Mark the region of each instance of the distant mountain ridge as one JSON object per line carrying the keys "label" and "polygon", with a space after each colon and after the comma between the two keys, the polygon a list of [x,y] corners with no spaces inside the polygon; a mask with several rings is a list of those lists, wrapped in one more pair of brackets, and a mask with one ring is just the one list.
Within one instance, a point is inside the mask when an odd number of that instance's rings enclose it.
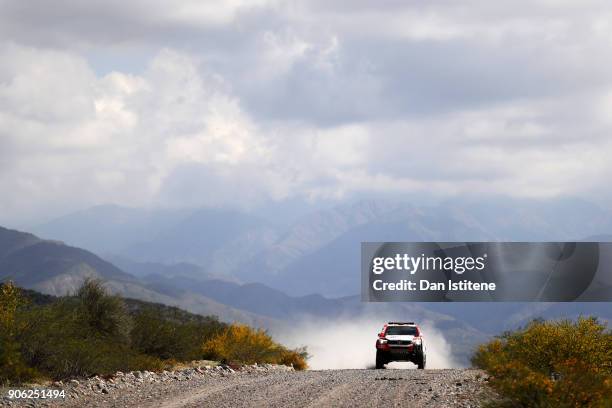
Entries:
{"label": "distant mountain ridge", "polygon": [[[451,303],[362,303],[358,296],[330,298],[315,294],[300,296],[291,296],[278,289],[259,283],[241,283],[208,273],[202,266],[184,263],[172,265],[121,261],[126,271],[136,271],[137,277],[88,251],[55,241],[42,240],[33,235],[0,227],[0,280],[13,279],[19,285],[45,293],[57,295],[73,292],[86,277],[96,277],[104,280],[107,288],[120,296],[180,307],[193,313],[218,316],[225,321],[238,321],[273,330],[284,330],[299,327],[302,322],[317,321],[358,321],[364,317],[382,322],[391,319],[412,319],[426,323],[441,331],[460,360],[465,364],[474,346],[502,330],[518,326],[536,317],[572,317],[594,314],[608,320],[612,319],[609,304],[572,303],[568,304],[507,304],[501,303],[473,304]],[[350,230],[317,252],[328,251],[331,263],[336,245],[343,251],[341,242],[350,243],[354,235]],[[371,223],[364,223],[362,233],[369,235],[372,231]],[[327,282],[327,276],[312,274],[310,276],[320,276],[322,284]],[[422,220],[411,225],[414,231]],[[348,275],[339,278],[349,279]]]}
{"label": "distant mountain ridge", "polygon": [[[577,200],[544,201],[540,200],[502,200],[494,205],[490,203],[464,199],[428,207],[397,203],[375,207],[383,210],[375,212],[360,223],[355,222],[345,228],[332,228],[337,234],[325,231],[324,238],[317,240],[311,238],[306,244],[296,244],[297,239],[280,240],[271,247],[252,258],[234,273],[243,280],[261,282],[294,295],[317,293],[333,297],[351,295],[360,291],[360,243],[367,241],[535,241],[553,241],[578,240],[612,231],[612,212],[594,205]],[[318,227],[308,229],[310,225],[338,225],[327,218],[333,213],[342,220],[342,210],[360,213],[363,208],[371,208],[373,204],[369,202],[362,202],[342,207],[335,212],[317,213],[310,219],[294,225],[284,237],[305,235],[311,237]]]}
{"label": "distant mountain ridge", "polygon": [[[281,227],[272,221],[236,210],[207,208],[180,212],[169,215],[168,211],[143,210],[140,216],[137,209],[109,208],[94,208],[48,223],[44,227],[47,236],[60,239],[71,238],[67,242],[90,249],[110,247],[109,241],[125,244],[120,248],[103,254],[113,259],[117,256],[133,261],[166,264],[191,263],[203,268],[204,273],[218,276],[229,275],[246,282],[260,282],[293,295],[306,295],[316,293],[328,296],[348,296],[359,292],[359,254],[361,241],[481,241],[496,240],[541,241],[581,240],[589,236],[605,235],[612,231],[612,211],[578,199],[535,200],[494,197],[485,199],[471,198],[458,198],[437,204],[424,206],[401,201],[365,200],[314,211],[299,218],[288,227]],[[128,226],[138,232],[123,233]],[[118,219],[123,227],[115,229]]]}
{"label": "distant mountain ridge", "polygon": [[230,209],[208,208],[186,210],[154,209],[140,209],[109,205],[94,207],[65,216],[35,227],[34,231],[41,236],[58,239],[73,245],[84,248],[104,256],[119,257],[140,262],[167,263],[178,263],[183,262],[203,265],[216,273],[227,274],[278,239],[279,233],[275,224],[257,216]]}
{"label": "distant mountain ridge", "polygon": [[58,241],[43,240],[31,234],[0,227],[0,281],[12,280],[20,286],[47,294],[58,296],[74,293],[86,278],[101,279],[112,292],[127,297],[181,307],[195,313],[215,315],[226,321],[240,321],[261,327],[274,325],[273,319],[231,307],[195,293],[181,293],[181,298],[157,291],[136,277],[125,272],[94,254],[83,249],[66,245]]}
{"label": "distant mountain ridge", "polygon": [[206,265],[208,269],[218,273],[228,273],[240,264],[272,243],[278,238],[278,233],[272,223],[258,217],[233,210],[213,209],[199,209],[175,225],[162,231],[150,240],[129,246],[121,252],[124,256],[138,260],[169,263],[186,262]]}
{"label": "distant mountain ridge", "polygon": [[108,204],[95,206],[60,217],[32,228],[32,232],[44,238],[57,239],[72,245],[83,248],[98,254],[116,253],[135,243],[147,241],[165,229],[174,226],[190,214],[190,210],[152,209],[132,208]]}
{"label": "distant mountain ridge", "polygon": [[[53,292],[48,289],[56,285],[60,280],[67,291],[76,289],[81,282],[69,282],[71,278],[97,277],[107,280],[123,280],[127,282],[134,281],[133,277],[125,273],[110,263],[85,250],[79,248],[68,246],[58,241],[41,240],[34,235],[0,227],[0,278],[14,280],[17,284],[38,289],[46,289],[46,293]],[[53,294],[64,294],[62,293],[49,293]]]}

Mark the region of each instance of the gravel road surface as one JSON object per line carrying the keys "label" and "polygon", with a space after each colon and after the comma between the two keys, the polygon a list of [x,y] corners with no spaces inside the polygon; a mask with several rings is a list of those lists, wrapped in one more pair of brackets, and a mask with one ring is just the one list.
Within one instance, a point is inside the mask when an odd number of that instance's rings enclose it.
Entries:
{"label": "gravel road surface", "polygon": [[258,376],[236,377],[222,384],[205,384],[194,387],[188,391],[179,389],[157,401],[157,406],[167,408],[212,406],[217,407],[285,407],[289,406],[310,407],[467,407],[476,407],[481,405],[479,398],[485,395],[479,395],[485,386],[483,373],[475,370],[330,370],[328,371],[316,371],[277,373]]}
{"label": "gravel road surface", "polygon": [[[65,407],[160,407],[167,408],[190,407],[285,407],[289,406],[310,407],[480,407],[484,400],[492,395],[486,384],[487,375],[478,370],[468,369],[428,370],[354,370],[238,372],[216,376],[204,375],[166,382],[144,382],[133,388],[115,389],[108,392],[84,395],[76,399],[52,402],[30,401],[28,406]],[[20,406],[26,401],[21,401]]]}

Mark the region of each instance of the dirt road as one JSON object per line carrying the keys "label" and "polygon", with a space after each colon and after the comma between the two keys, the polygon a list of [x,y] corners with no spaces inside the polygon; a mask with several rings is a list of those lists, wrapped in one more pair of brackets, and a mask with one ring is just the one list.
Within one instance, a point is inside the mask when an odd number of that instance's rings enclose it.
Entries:
{"label": "dirt road", "polygon": [[489,390],[486,384],[486,375],[477,369],[453,370],[344,370],[254,373],[237,373],[222,377],[200,377],[177,382],[143,384],[138,387],[85,397],[78,400],[67,400],[56,406],[141,407],[160,407],[167,408],[190,407],[285,407],[289,406],[310,407],[479,407]]}

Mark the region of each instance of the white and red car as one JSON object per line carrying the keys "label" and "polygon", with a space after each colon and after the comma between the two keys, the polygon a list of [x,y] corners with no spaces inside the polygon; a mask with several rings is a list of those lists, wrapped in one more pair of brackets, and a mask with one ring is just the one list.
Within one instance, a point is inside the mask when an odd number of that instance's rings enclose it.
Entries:
{"label": "white and red car", "polygon": [[383,326],[382,331],[378,334],[378,338],[376,342],[376,369],[382,369],[388,363],[394,361],[409,361],[417,365],[419,369],[424,369],[426,364],[426,350],[421,331],[417,325],[413,322],[389,322]]}

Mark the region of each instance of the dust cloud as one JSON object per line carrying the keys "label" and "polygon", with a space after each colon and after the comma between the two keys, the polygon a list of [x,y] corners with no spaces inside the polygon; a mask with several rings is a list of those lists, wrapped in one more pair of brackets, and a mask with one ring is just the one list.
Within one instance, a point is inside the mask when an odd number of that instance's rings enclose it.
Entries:
{"label": "dust cloud", "polygon": [[[308,361],[310,369],[320,370],[329,369],[358,369],[373,368],[375,359],[375,341],[385,321],[380,319],[372,318],[352,318],[347,320],[343,319],[333,320],[306,320],[294,324],[291,328],[278,331],[275,336],[280,342],[291,347],[297,347],[306,346],[310,357]],[[451,347],[439,330],[435,329],[434,325],[428,322],[419,323],[426,346],[427,354],[427,369],[455,368],[462,367],[452,358]],[[398,363],[390,363],[387,368],[417,368],[411,363]]]}

